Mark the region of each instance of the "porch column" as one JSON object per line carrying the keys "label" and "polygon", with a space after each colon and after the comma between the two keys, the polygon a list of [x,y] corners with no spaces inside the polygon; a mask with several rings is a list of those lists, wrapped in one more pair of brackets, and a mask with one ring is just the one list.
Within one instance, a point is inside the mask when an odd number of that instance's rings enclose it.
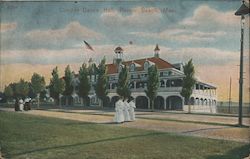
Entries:
{"label": "porch column", "polygon": [[185,102],[184,104],[185,99],[182,97],[181,96],[182,102],[182,111],[184,107]]}
{"label": "porch column", "polygon": [[165,85],[167,85],[167,81],[168,80],[164,79],[164,88],[168,87]]}
{"label": "porch column", "polygon": [[148,97],[147,96],[148,104],[148,109],[150,109],[150,101]]}
{"label": "porch column", "polygon": [[166,110],[166,101],[167,97],[165,97],[164,100],[164,110]]}
{"label": "porch column", "polygon": [[169,108],[171,111],[172,107],[171,102],[171,97],[169,100]]}

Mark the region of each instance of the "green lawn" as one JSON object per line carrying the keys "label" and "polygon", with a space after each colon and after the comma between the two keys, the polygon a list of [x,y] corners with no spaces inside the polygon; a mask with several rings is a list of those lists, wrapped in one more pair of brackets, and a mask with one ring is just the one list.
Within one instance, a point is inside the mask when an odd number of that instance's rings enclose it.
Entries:
{"label": "green lawn", "polygon": [[242,143],[218,140],[207,139],[176,135],[174,134],[119,127],[114,124],[98,124],[88,123],[52,118],[40,117],[12,112],[0,112],[0,144],[5,158],[36,158],[43,159],[47,158],[60,159],[86,158],[93,159],[110,159],[123,159],[125,158],[132,159],[136,158],[141,159],[147,158],[162,159],[176,159],[203,158],[210,159],[214,158],[223,159],[240,159],[248,154],[250,145]]}

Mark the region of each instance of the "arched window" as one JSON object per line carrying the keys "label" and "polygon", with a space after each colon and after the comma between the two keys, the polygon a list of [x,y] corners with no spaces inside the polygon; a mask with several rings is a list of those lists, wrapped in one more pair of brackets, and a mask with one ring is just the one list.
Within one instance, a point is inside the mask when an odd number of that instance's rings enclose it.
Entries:
{"label": "arched window", "polygon": [[135,71],[135,64],[131,64],[130,67],[130,71]]}
{"label": "arched window", "polygon": [[148,70],[149,66],[149,62],[147,61],[145,61],[144,66],[144,70]]}

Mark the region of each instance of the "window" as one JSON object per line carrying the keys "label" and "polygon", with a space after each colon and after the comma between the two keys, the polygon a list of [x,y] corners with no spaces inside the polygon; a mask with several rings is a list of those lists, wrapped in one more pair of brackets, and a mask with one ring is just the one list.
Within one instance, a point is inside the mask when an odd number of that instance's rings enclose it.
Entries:
{"label": "window", "polygon": [[168,72],[169,76],[172,75],[172,71],[170,71]]}
{"label": "window", "polygon": [[149,62],[147,61],[145,61],[144,66],[144,70],[148,70],[149,64]]}
{"label": "window", "polygon": [[163,77],[163,72],[160,72],[160,77]]}
{"label": "window", "polygon": [[130,67],[130,71],[135,71],[135,64],[131,64]]}

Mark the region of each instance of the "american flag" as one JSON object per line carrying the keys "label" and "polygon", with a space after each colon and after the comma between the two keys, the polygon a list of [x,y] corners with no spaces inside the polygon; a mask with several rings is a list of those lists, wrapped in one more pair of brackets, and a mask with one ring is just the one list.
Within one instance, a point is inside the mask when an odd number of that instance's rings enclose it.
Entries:
{"label": "american flag", "polygon": [[93,47],[88,43],[85,41],[84,41],[86,48],[91,50],[94,51]]}

